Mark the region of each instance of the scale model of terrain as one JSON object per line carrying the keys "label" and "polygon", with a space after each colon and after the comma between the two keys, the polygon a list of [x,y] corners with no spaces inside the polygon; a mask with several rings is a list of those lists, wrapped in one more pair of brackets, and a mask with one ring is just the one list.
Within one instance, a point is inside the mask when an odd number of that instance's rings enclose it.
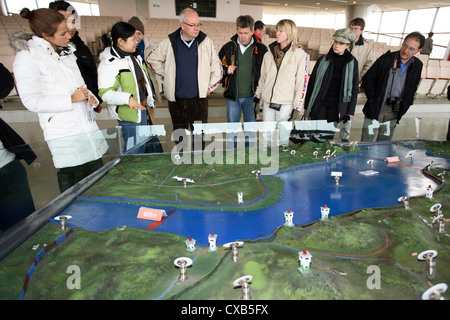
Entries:
{"label": "scale model of terrain", "polygon": [[[449,233],[446,212],[450,205],[450,188],[444,179],[447,168],[435,166],[422,172],[439,183],[432,198],[421,196],[409,198],[408,208],[402,202],[395,206],[364,209],[304,225],[284,226],[282,221],[270,237],[257,240],[245,240],[238,249],[238,259],[234,256],[231,248],[221,245],[212,253],[207,246],[196,245],[192,252],[186,248],[186,237],[168,232],[156,232],[123,226],[99,232],[93,232],[74,227],[68,231],[61,231],[57,221],[51,221],[0,262],[0,299],[35,299],[139,299],[162,300],[171,299],[194,300],[204,299],[221,300],[240,300],[243,288],[232,285],[237,279],[251,274],[249,293],[252,299],[259,300],[379,300],[418,300],[429,289],[442,283],[448,284],[450,279]],[[151,177],[136,172],[143,169],[139,160],[129,162],[137,165],[131,168],[123,161],[102,180],[87,192],[97,194],[120,183],[120,175],[126,178],[122,180],[127,185],[137,177],[139,182],[145,181],[147,190],[155,190],[165,178],[169,189],[171,184],[178,190],[184,190],[183,185],[171,178],[173,173],[162,173],[170,168],[155,163],[151,171]],[[207,179],[209,185],[220,185],[222,176],[237,172],[248,177],[253,184],[244,193],[250,195],[250,188],[258,189],[252,197],[259,198],[262,192],[256,180],[248,170],[221,168],[215,165],[214,169],[194,166],[184,172],[187,177],[196,180]],[[174,265],[174,260],[181,257],[191,260],[192,264],[186,270],[186,280],[180,281],[180,268]],[[447,229],[441,230],[430,207],[438,203],[442,208]],[[418,259],[421,253],[430,250],[438,252],[431,273],[426,261]],[[299,257],[306,252],[311,255],[311,264],[306,272],[300,270]],[[226,203],[227,195],[216,198],[211,194],[203,197],[206,204]],[[177,200],[194,202],[195,191],[186,195],[179,194]],[[285,169],[298,164],[288,163],[293,156],[280,153],[281,163],[287,162]],[[44,249],[56,239],[60,239],[62,234],[66,236],[48,251]],[[74,280],[72,272],[74,266],[80,271],[80,278]],[[36,256],[43,248],[46,252],[37,262]],[[159,198],[173,200],[167,192]],[[32,275],[28,274],[34,258],[35,264]],[[448,290],[441,296],[447,300],[450,296]],[[229,194],[235,195],[234,187],[229,187]],[[305,145],[307,149],[314,150],[317,146]],[[79,288],[71,285],[79,279]],[[138,192],[129,198],[139,198]]]}

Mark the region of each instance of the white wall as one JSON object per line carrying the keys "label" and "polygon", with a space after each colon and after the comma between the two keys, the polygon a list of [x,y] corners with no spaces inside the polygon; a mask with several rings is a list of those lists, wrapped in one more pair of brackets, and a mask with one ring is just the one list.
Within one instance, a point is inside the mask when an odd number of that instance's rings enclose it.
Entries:
{"label": "white wall", "polygon": [[260,20],[264,22],[263,19],[263,8],[262,6],[246,5],[240,5],[240,15],[248,15],[252,16],[255,21]]}
{"label": "white wall", "polygon": [[[263,11],[262,7],[247,5],[240,5],[240,0],[217,0],[216,18],[211,18],[201,17],[201,20],[219,21],[234,22],[238,16],[247,14],[252,16],[255,20],[262,20]],[[143,17],[146,14],[137,14],[137,8],[136,1],[110,0],[98,0],[100,15],[107,16],[122,16],[124,21],[126,21],[133,16]],[[178,19],[175,13],[175,0],[147,0],[148,2],[149,17],[152,18]]]}
{"label": "white wall", "polygon": [[98,0],[99,10],[101,16],[119,16],[123,17],[123,21],[128,21],[132,17],[137,15],[136,2],[134,1],[112,0]]}

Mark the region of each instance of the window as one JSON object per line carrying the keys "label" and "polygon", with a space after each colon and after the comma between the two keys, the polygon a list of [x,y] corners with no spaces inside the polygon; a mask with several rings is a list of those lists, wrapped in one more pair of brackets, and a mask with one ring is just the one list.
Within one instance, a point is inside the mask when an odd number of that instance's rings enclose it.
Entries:
{"label": "window", "polygon": [[[26,7],[32,10],[39,8],[48,8],[50,2],[53,2],[53,0],[19,0],[21,1],[13,0],[1,0],[4,4],[4,10],[8,12],[3,12],[7,15],[15,14],[19,14],[22,9]],[[94,4],[86,3],[71,1],[66,1],[69,3],[76,9],[79,15],[88,16],[100,16],[98,4]]]}

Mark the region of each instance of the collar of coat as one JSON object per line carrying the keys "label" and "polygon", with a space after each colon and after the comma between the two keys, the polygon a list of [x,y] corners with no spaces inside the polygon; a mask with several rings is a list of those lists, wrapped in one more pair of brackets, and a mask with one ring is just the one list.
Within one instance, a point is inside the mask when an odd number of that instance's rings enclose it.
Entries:
{"label": "collar of coat", "polygon": [[[279,42],[275,41],[270,44],[269,43],[269,48],[271,52],[274,56],[275,53],[273,52],[275,52],[275,48],[278,43]],[[291,42],[291,46],[289,50],[287,51],[291,50],[295,50],[294,49]],[[300,46],[302,45],[296,45],[298,46],[294,48],[303,48]]]}
{"label": "collar of coat", "polygon": [[[238,35],[237,34],[233,35],[230,39],[232,41],[236,44],[238,44]],[[253,43],[256,45],[256,44],[258,41],[258,40],[255,34],[253,34],[252,37],[254,41]]]}
{"label": "collar of coat", "polygon": [[112,56],[117,57],[121,59],[125,58],[127,56],[134,55],[132,56],[138,57],[141,53],[142,51],[138,48],[135,49],[137,50],[133,53],[126,53],[123,51],[119,49],[121,48],[117,49],[114,45],[112,46],[111,47],[110,52]]}
{"label": "collar of coat", "polygon": [[[170,43],[171,41],[172,45],[173,47],[176,43],[177,38],[180,36],[181,27],[177,29],[177,30],[170,34],[169,35]],[[201,31],[200,30],[198,37],[197,35],[196,39],[199,45],[204,39],[205,39],[207,35]]]}
{"label": "collar of coat", "polygon": [[[343,54],[345,58],[346,62],[348,62],[352,60],[353,59],[353,55],[351,54],[349,50],[346,49]],[[333,47],[331,47],[329,51],[325,57],[328,60],[332,60],[333,62]]]}

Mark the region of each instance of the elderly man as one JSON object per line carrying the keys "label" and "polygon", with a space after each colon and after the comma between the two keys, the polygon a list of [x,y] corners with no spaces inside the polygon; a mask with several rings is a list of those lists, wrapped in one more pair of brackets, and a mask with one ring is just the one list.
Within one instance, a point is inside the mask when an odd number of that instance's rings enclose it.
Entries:
{"label": "elderly man", "polygon": [[373,141],[376,135],[374,129],[379,128],[378,131],[377,141],[391,141],[396,126],[402,117],[413,103],[415,93],[419,84],[422,70],[423,64],[415,55],[420,53],[425,41],[424,36],[418,32],[414,32],[407,35],[403,42],[400,50],[393,52],[389,51],[377,59],[373,65],[363,77],[361,85],[365,92],[367,100],[363,108],[363,112],[365,116],[361,140],[364,141]]}
{"label": "elderly man", "polygon": [[192,130],[194,121],[206,123],[208,119],[208,103],[207,96],[220,84],[222,77],[222,66],[212,40],[200,30],[202,26],[197,12],[192,9],[184,9],[180,14],[180,28],[171,34],[158,45],[148,57],[147,61],[150,66],[162,79],[174,130],[181,128]]}

